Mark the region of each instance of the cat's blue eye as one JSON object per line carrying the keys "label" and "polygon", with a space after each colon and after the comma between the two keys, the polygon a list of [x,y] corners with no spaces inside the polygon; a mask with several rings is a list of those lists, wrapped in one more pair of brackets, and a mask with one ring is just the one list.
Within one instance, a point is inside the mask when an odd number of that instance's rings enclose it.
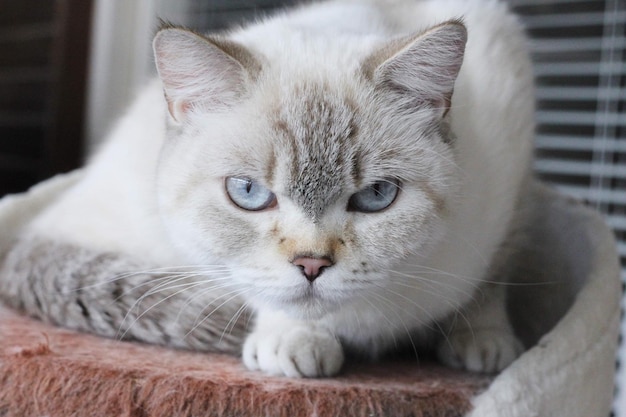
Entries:
{"label": "cat's blue eye", "polygon": [[276,197],[274,193],[256,181],[245,177],[227,177],[225,180],[225,187],[227,194],[233,203],[240,208],[249,211],[259,211],[276,206]]}
{"label": "cat's blue eye", "polygon": [[348,207],[348,211],[355,211],[367,213],[372,213],[382,211],[391,205],[395,200],[399,192],[400,184],[398,180],[392,179],[377,181],[366,188],[352,195],[349,200]]}

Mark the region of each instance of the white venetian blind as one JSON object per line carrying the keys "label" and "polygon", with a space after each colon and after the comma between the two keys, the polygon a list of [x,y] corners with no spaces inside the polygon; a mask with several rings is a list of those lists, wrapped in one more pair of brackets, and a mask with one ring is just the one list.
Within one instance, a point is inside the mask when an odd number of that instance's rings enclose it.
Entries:
{"label": "white venetian blind", "polygon": [[509,0],[514,10],[520,14],[531,38],[538,89],[538,121],[536,170],[541,178],[556,185],[562,191],[585,201],[605,214],[607,222],[614,230],[619,241],[618,248],[622,261],[623,277],[626,281],[626,34],[626,2],[622,0]]}

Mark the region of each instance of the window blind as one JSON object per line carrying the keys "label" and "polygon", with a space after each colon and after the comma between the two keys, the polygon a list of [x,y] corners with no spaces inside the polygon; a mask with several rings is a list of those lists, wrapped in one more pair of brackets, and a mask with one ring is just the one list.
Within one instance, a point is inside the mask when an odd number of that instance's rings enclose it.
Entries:
{"label": "window blind", "polygon": [[530,36],[537,82],[537,114],[538,130],[536,140],[537,157],[535,167],[539,176],[562,191],[587,202],[605,214],[607,222],[615,231],[623,268],[622,277],[626,280],[626,71],[625,59],[626,51],[626,3],[622,0],[510,0],[513,10],[520,14]]}

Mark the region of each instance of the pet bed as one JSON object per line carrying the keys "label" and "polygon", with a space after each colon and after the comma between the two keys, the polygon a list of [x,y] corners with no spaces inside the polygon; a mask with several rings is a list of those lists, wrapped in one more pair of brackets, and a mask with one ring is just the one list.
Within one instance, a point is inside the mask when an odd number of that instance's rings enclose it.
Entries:
{"label": "pet bed", "polygon": [[[619,264],[612,236],[599,214],[538,184],[533,186],[534,200],[532,237],[533,249],[521,252],[509,266],[519,274],[519,280],[508,287],[511,318],[521,338],[532,347],[508,368],[496,376],[465,373],[414,359],[386,361],[378,364],[350,363],[337,378],[308,380],[273,377],[245,370],[238,358],[216,354],[197,353],[111,340],[58,328],[22,316],[0,306],[0,416],[352,416],[411,416],[530,417],[534,416],[607,417],[612,403],[615,360],[620,314]],[[0,260],[21,227],[82,174],[78,171],[43,182],[25,194],[6,197],[0,202]],[[536,282],[524,282],[524,273],[531,268],[541,268],[550,278],[542,285]]]}

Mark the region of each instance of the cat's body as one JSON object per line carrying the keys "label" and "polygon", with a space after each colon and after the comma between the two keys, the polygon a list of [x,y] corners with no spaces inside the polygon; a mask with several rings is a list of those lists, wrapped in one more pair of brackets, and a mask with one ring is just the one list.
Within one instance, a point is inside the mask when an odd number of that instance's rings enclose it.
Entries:
{"label": "cat's body", "polygon": [[[512,361],[521,350],[506,316],[497,265],[528,180],[533,134],[533,79],[523,32],[502,4],[492,1],[335,1],[309,6],[229,34],[212,42],[174,27],[161,30],[154,41],[160,79],[149,85],[111,135],[111,139],[87,167],[81,181],[31,224],[18,251],[9,256],[9,265],[18,265],[35,241],[51,242],[63,248],[79,247],[91,252],[116,254],[133,262],[94,274],[73,288],[92,301],[74,311],[93,320],[100,310],[113,307],[123,292],[132,300],[144,293],[151,273],[118,278],[114,294],[105,282],[121,272],[166,267],[172,270],[152,270],[181,280],[155,281],[143,315],[104,320],[103,327],[122,327],[132,337],[157,343],[212,349],[230,338],[243,306],[256,313],[255,327],[242,352],[249,368],[280,374],[314,376],[335,374],[343,363],[343,347],[375,357],[401,343],[425,344],[440,330],[446,333],[439,351],[444,362],[477,370],[496,371]],[[72,278],[65,278],[62,292],[28,306],[18,302],[28,287],[16,282],[0,284],[11,303],[36,315],[72,327],[113,334],[65,313],[55,315],[39,304],[73,302]],[[201,341],[185,342],[185,335],[213,325],[219,330]],[[176,274],[198,270],[213,280],[200,286]],[[224,349],[236,350],[243,334],[237,329],[233,343]],[[72,276],[71,260],[57,270]],[[142,331],[141,320],[161,322]],[[96,288],[108,288],[97,296],[84,295]],[[138,308],[131,300],[123,308]],[[169,334],[160,339],[149,332]]]}

